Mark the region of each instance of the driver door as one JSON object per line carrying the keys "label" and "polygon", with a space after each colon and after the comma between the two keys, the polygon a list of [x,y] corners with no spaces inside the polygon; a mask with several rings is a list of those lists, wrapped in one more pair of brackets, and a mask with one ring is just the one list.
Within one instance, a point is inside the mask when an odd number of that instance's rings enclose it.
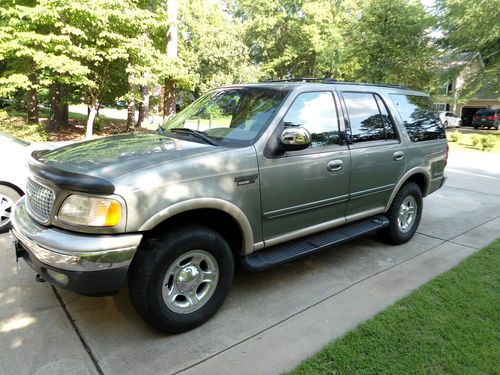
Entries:
{"label": "driver door", "polygon": [[299,93],[282,120],[279,133],[287,126],[302,126],[311,133],[312,143],[307,149],[299,151],[288,151],[284,155],[271,158],[261,154],[259,160],[263,224],[263,238],[267,245],[299,237],[308,232],[317,231],[344,221],[348,194],[350,171],[350,153],[347,145],[340,145],[340,136],[338,110],[333,94],[330,90]]}

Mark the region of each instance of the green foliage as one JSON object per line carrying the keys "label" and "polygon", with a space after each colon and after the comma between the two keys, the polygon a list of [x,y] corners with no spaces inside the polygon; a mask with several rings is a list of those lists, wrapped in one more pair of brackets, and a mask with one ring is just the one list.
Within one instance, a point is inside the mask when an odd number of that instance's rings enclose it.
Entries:
{"label": "green foliage", "polygon": [[250,54],[252,61],[260,65],[263,71],[263,75],[268,78],[312,76],[323,76],[327,73],[333,73],[336,77],[340,73],[336,67],[341,58],[343,49],[342,25],[348,18],[348,12],[353,6],[350,1],[336,2],[325,0],[313,0],[309,1],[291,0],[286,1],[274,0],[265,1],[261,0],[240,0],[235,2],[231,10],[235,17],[239,19],[242,25],[243,37],[250,50]]}
{"label": "green foliage", "polygon": [[480,143],[481,141],[481,146],[483,151],[490,151],[495,147],[496,143],[496,137],[493,135],[486,135],[482,137],[481,136]]}
{"label": "green foliage", "polygon": [[458,142],[460,139],[462,135],[460,131],[455,130],[450,134],[449,139],[450,142]]}
{"label": "green foliage", "polygon": [[249,49],[241,39],[241,31],[243,26],[238,20],[230,18],[218,4],[200,0],[181,1],[179,31],[179,60],[183,62],[190,73],[191,89],[198,94],[204,93],[208,90],[222,85],[243,82],[256,82],[259,77],[259,68],[251,63],[249,57]]}
{"label": "green foliage", "polygon": [[359,20],[350,24],[348,28],[348,42],[343,65],[351,69],[345,69],[347,79],[358,80],[368,82],[402,84],[415,88],[424,89],[432,80],[433,59],[437,51],[430,43],[428,31],[434,24],[433,18],[427,14],[420,2],[410,2],[403,0],[371,0],[364,2],[359,12]]}
{"label": "green foliage", "polygon": [[478,146],[481,141],[481,136],[478,134],[473,134],[471,138],[471,143],[474,148],[478,147]]}

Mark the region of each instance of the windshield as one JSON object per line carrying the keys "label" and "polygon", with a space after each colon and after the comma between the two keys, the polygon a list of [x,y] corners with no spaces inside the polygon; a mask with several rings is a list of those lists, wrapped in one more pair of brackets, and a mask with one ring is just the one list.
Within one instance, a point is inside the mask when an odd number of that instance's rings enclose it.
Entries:
{"label": "windshield", "polygon": [[[232,88],[216,90],[203,96],[170,120],[161,127],[165,131],[177,128],[191,129],[201,131],[214,140],[226,143],[247,144],[254,141],[276,112],[287,93],[272,89],[248,88]],[[181,134],[186,137],[187,133],[174,132],[176,136]]]}

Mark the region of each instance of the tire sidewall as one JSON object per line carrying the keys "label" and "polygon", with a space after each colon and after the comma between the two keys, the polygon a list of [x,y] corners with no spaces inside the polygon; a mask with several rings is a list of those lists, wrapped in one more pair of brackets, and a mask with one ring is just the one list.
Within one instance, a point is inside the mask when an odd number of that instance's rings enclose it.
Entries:
{"label": "tire sidewall", "polygon": [[[191,229],[181,230],[182,234],[177,236],[180,232],[175,230],[155,243],[154,247],[147,250],[147,253],[156,252],[153,261],[152,271],[148,278],[146,302],[148,305],[146,309],[150,318],[142,316],[154,327],[167,332],[174,333],[186,331],[202,324],[212,317],[218,310],[223,303],[231,288],[234,272],[234,261],[231,249],[225,240],[217,233],[205,227],[197,226]],[[164,276],[172,263],[185,253],[192,250],[205,250],[215,258],[219,271],[219,277],[215,291],[208,301],[198,309],[190,313],[184,314],[175,313],[168,308],[163,300],[162,293]]]}
{"label": "tire sidewall", "polygon": [[[21,196],[16,190],[8,186],[2,185],[0,185],[0,196],[5,196],[10,199],[13,203],[13,206]],[[0,233],[4,233],[5,232],[11,228],[11,221],[9,221],[6,225],[0,226]]]}
{"label": "tire sidewall", "polygon": [[[389,229],[392,242],[396,244],[401,244],[410,240],[413,236],[418,228],[421,219],[423,208],[423,200],[421,191],[418,185],[412,182],[404,185],[397,194],[391,206],[389,217],[390,224],[389,225]],[[401,231],[398,223],[398,217],[401,205],[404,200],[407,196],[411,196],[417,201],[417,214],[412,226],[408,231],[404,232]]]}

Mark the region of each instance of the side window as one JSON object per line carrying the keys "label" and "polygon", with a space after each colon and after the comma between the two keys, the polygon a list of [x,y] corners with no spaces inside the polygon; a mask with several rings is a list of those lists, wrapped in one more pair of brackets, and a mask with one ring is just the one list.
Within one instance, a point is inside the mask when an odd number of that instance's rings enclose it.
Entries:
{"label": "side window", "polygon": [[445,139],[445,131],[438,117],[434,111],[429,97],[412,95],[390,94],[393,101],[402,119],[411,141],[416,142],[439,139]]}
{"label": "side window", "polygon": [[300,94],[293,103],[285,116],[283,121],[285,127],[296,126],[301,126],[307,129],[311,134],[312,142],[311,147],[318,147],[339,144],[338,119],[335,104],[332,93],[328,92],[312,92]]}
{"label": "side window", "polygon": [[379,107],[373,93],[349,92],[344,92],[342,93],[348,114],[351,131],[352,139],[354,143],[369,141],[384,140],[386,139],[386,132],[383,118],[379,110]]}
{"label": "side window", "polygon": [[395,130],[395,126],[391,117],[390,116],[386,106],[382,99],[377,95],[375,93],[374,97],[375,96],[380,112],[386,133],[386,139],[390,140],[391,139],[397,139],[396,131]]}

